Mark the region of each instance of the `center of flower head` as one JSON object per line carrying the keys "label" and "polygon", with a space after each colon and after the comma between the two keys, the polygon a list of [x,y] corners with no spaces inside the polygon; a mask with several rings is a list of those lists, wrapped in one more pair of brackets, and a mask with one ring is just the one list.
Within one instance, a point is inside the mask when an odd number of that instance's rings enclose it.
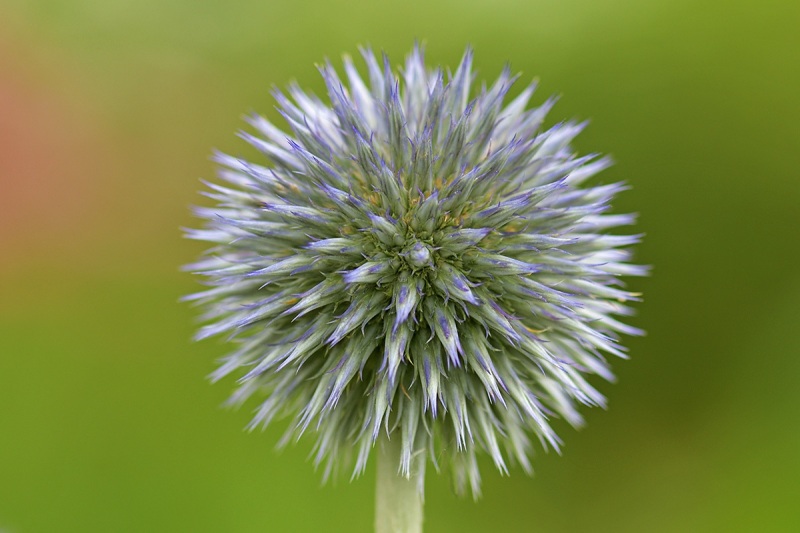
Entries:
{"label": "center of flower head", "polygon": [[414,270],[418,270],[427,267],[432,266],[432,260],[433,256],[431,248],[427,245],[417,240],[403,255],[408,265]]}

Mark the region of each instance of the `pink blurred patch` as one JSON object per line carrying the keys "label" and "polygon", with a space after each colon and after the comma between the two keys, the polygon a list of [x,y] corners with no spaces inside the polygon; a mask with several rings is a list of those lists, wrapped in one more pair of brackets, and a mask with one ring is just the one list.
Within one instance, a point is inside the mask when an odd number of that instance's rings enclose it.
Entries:
{"label": "pink blurred patch", "polygon": [[99,135],[94,134],[90,118],[82,115],[71,101],[60,92],[60,72],[49,72],[42,75],[23,65],[26,50],[17,43],[0,42],[0,245],[5,259],[40,253],[68,238],[79,242],[92,215],[90,207],[97,192],[92,185],[92,176],[97,180],[99,159],[104,158]]}

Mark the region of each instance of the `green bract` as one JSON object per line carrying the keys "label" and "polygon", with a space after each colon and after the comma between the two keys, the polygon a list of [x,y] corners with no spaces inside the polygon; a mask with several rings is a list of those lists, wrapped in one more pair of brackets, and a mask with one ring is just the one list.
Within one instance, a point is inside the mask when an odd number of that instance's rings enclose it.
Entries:
{"label": "green bract", "polygon": [[644,274],[645,268],[629,264],[629,247],[639,236],[607,235],[606,230],[633,222],[632,215],[607,215],[611,198],[624,187],[620,184],[587,185],[588,180],[608,165],[607,159],[575,155],[569,145],[584,125],[568,122],[543,130],[542,123],[553,102],[529,108],[533,85],[507,104],[503,102],[514,80],[506,70],[495,83],[474,93],[470,50],[452,76],[426,69],[420,49],[413,50],[399,76],[366,50],[367,82],[346,57],[344,83],[329,63],[321,68],[331,103],[326,103],[294,86],[275,95],[290,134],[258,115],[248,118],[257,135],[241,135],[264,154],[262,165],[218,153],[224,185],[208,184],[217,207],[196,209],[207,225],[187,235],[214,244],[205,258],[190,266],[210,288],[191,297],[207,310],[199,338],[226,333],[237,346],[212,376],[238,375],[238,386],[230,401],[236,405],[252,398],[260,403],[251,426],[265,426],[278,415],[295,416],[287,439],[312,429],[316,436],[316,462],[326,464],[326,476],[344,465],[361,472],[381,431],[402,442],[401,474],[418,476],[420,491],[427,461],[452,469],[458,488],[480,491],[476,454],[485,450],[503,472],[509,459],[530,471],[531,435],[555,449],[560,445],[547,420],[554,415],[580,425],[576,404],[602,405],[605,399],[586,380],[587,375],[612,376],[602,354],[624,355],[616,335],[641,333],[611,317],[631,312],[623,303],[636,297],[622,288],[618,276]]}

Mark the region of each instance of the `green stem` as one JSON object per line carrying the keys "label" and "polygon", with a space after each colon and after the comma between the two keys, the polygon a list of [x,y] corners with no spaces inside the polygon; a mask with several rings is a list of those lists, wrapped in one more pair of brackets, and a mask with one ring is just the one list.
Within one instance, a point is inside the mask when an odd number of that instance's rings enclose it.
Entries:
{"label": "green stem", "polygon": [[378,442],[376,488],[376,504],[375,527],[376,533],[422,533],[423,509],[422,496],[418,490],[415,476],[413,471],[410,478],[403,477],[398,471],[401,453],[401,445],[399,435],[395,434],[391,441],[384,433]]}

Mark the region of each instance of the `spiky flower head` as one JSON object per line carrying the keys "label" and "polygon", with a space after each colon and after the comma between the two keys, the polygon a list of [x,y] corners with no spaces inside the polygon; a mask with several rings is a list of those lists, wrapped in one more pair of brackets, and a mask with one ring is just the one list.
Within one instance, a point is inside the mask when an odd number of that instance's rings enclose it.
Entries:
{"label": "spiky flower head", "polygon": [[485,451],[503,472],[511,461],[530,471],[531,436],[558,450],[559,442],[548,421],[553,415],[579,426],[578,404],[604,405],[604,397],[585,380],[591,374],[612,378],[603,354],[624,356],[617,333],[640,333],[612,317],[630,313],[623,303],[637,297],[623,289],[618,276],[644,274],[644,268],[627,263],[638,236],[608,234],[607,230],[632,223],[634,216],[608,214],[610,199],[624,187],[620,184],[588,185],[588,180],[610,163],[606,158],[575,155],[569,144],[584,125],[566,121],[546,130],[541,125],[554,100],[529,108],[533,83],[507,104],[505,98],[515,78],[506,69],[495,83],[473,91],[472,53],[468,49],[454,74],[426,68],[420,48],[413,50],[399,74],[368,50],[363,52],[368,77],[363,79],[349,58],[344,58],[345,82],[329,63],[319,68],[327,86],[329,104],[295,86],[274,94],[289,133],[259,115],[247,119],[257,134],[240,134],[264,155],[261,165],[219,153],[216,158],[226,185],[208,184],[217,207],[196,209],[207,227],[187,232],[190,237],[215,244],[204,259],[190,266],[211,288],[191,296],[208,310],[198,338],[227,333],[236,346],[212,377],[239,376],[231,404],[254,398],[260,403],[250,427],[266,426],[277,416],[294,416],[285,441],[311,430],[316,433],[315,457],[329,475],[345,465],[360,474],[381,431],[402,442],[400,473],[422,477],[427,461],[450,468],[458,488],[478,493],[480,478],[475,456]]}

